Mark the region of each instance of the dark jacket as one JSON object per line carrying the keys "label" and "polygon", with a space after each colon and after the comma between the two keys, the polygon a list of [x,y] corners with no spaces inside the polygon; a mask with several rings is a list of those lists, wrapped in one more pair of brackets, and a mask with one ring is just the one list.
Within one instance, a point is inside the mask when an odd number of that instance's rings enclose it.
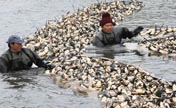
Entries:
{"label": "dark jacket", "polygon": [[0,71],[6,72],[9,71],[13,71],[26,69],[30,69],[33,63],[39,67],[47,68],[47,65],[42,61],[38,55],[29,49],[27,48],[21,48],[23,49],[19,52],[15,53],[11,51],[10,50],[10,49],[5,52],[0,58],[0,69],[1,69]]}
{"label": "dark jacket", "polygon": [[131,38],[135,35],[132,34],[134,33],[130,31],[126,28],[124,27],[113,27],[113,28],[112,32],[108,33],[101,31],[98,33],[97,34],[93,41],[93,45],[98,46],[96,47],[101,47],[105,46],[110,45],[120,44],[122,39]]}

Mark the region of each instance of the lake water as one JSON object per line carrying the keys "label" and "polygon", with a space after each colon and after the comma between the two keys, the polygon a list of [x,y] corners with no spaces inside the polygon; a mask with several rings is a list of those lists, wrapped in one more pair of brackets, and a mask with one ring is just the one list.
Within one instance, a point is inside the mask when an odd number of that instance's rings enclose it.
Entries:
{"label": "lake water", "polygon": [[[42,74],[42,70],[33,70],[27,73],[31,74],[16,73],[18,74],[0,74],[0,91],[1,95],[0,100],[0,108],[84,108],[100,108],[100,106],[97,99],[91,98],[92,97],[76,96],[70,89],[60,89],[57,85],[53,83],[52,79],[46,75]],[[70,11],[74,12],[77,8],[81,8],[84,6],[88,6],[92,3],[96,3],[96,0],[33,0],[0,0],[0,38],[0,55],[7,49],[6,41],[9,35],[16,34],[22,36],[26,36],[34,33],[37,28],[41,28],[46,22],[47,20],[51,20],[58,19],[67,12]],[[143,0],[145,7],[139,12],[131,16],[127,17],[124,21],[119,23],[120,25],[129,27],[130,28],[134,28],[139,25],[143,26],[146,28],[156,25],[162,25],[175,26],[176,24],[175,17],[176,19],[176,4],[174,0]],[[108,55],[121,62],[134,65],[136,66],[140,65],[144,69],[149,71],[153,73],[158,77],[163,78],[167,80],[175,80],[176,72],[175,63],[175,59],[161,56],[160,57],[154,56],[143,55],[139,55],[134,52],[126,53],[119,53],[115,52],[113,53],[109,53]],[[102,52],[101,56],[104,56],[105,52]],[[95,55],[99,56],[99,54],[92,53]],[[38,71],[41,74],[37,74]]]}

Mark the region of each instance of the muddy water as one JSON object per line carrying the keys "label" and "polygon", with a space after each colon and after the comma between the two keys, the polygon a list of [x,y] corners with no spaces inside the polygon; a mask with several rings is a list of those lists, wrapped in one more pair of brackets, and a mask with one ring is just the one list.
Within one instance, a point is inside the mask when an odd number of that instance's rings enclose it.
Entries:
{"label": "muddy water", "polygon": [[[71,90],[67,89],[67,90],[60,88],[47,76],[43,74],[43,70],[34,70],[29,71],[25,72],[20,72],[13,74],[0,74],[0,95],[1,93],[0,102],[0,108],[91,108],[100,108],[100,106],[97,99],[81,96],[76,96]],[[0,54],[4,52],[7,48],[6,41],[9,35],[16,34],[22,36],[26,36],[32,34],[39,28],[43,26],[47,20],[59,19],[62,15],[69,11],[75,12],[78,7],[87,6],[98,1],[94,0],[63,0],[61,1],[55,0],[7,0],[0,0],[0,38]],[[176,5],[174,0],[144,0],[145,7],[138,13],[127,18],[122,22],[119,23],[120,25],[128,27],[132,29],[139,25],[143,26],[146,28],[152,26],[156,24],[161,25],[175,26],[176,24],[175,20],[176,14]],[[154,56],[148,56],[147,54],[141,55],[135,52],[124,52],[112,51],[108,52],[104,51],[100,51],[99,53],[93,52],[89,55],[100,56],[104,56],[109,57],[122,62],[135,65],[140,66],[144,69],[149,71],[153,73],[157,76],[163,78],[167,80],[175,80],[176,72],[175,63],[175,59],[161,56],[160,57]]]}

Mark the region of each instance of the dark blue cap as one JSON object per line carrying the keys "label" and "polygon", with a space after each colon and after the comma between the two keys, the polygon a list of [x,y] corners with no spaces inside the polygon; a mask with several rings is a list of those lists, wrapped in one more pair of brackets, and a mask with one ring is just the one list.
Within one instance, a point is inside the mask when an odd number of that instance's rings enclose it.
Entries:
{"label": "dark blue cap", "polygon": [[25,41],[19,37],[20,36],[15,35],[11,35],[8,39],[7,43],[23,43]]}

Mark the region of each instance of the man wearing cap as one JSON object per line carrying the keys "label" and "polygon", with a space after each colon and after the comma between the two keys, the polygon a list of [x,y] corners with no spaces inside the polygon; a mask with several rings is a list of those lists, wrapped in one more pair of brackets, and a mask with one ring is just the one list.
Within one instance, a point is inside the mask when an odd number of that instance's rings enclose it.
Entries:
{"label": "man wearing cap", "polygon": [[24,42],[19,36],[13,35],[11,36],[10,36],[7,42],[8,44],[9,49],[3,54],[2,55],[0,58],[0,72],[16,71],[26,69],[30,69],[33,63],[39,67],[44,67],[42,68],[51,69],[55,67],[52,65],[48,65],[43,62],[38,55],[31,50],[27,48],[23,48],[22,45],[23,41]]}
{"label": "man wearing cap", "polygon": [[111,17],[109,13],[103,13],[102,15],[102,19],[100,21],[100,25],[102,28],[103,29],[99,32],[97,34],[92,43],[94,43],[92,44],[98,47],[103,47],[109,45],[111,45],[120,44],[123,38],[124,39],[129,38],[129,39],[133,37],[138,35],[143,29],[143,27],[141,26],[137,27],[134,31],[129,31],[127,28],[123,27],[112,27],[114,26],[114,22],[113,22]]}

